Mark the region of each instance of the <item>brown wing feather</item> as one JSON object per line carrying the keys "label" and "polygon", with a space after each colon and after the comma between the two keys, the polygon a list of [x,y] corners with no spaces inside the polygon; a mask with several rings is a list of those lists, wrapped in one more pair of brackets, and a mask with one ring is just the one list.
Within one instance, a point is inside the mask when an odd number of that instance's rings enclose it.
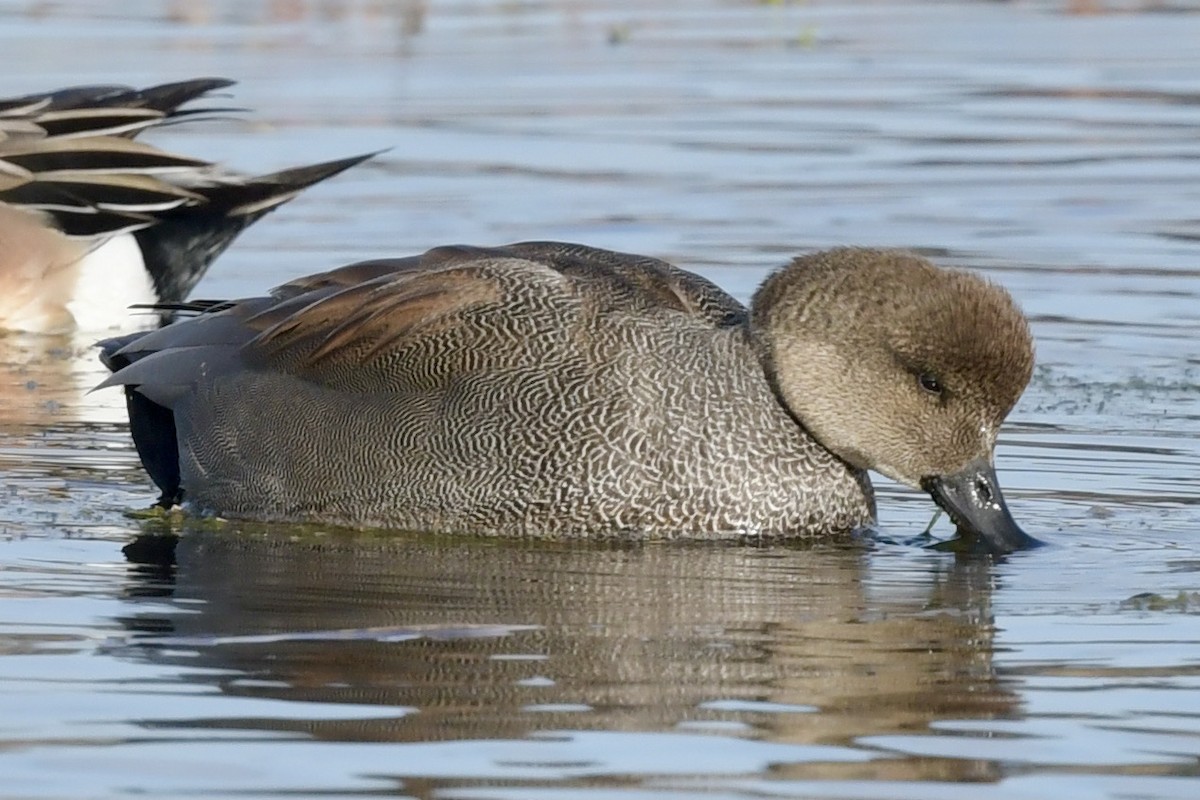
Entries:
{"label": "brown wing feather", "polygon": [[[396,271],[330,294],[320,291],[330,286],[319,281],[317,293],[325,295],[267,326],[249,345],[251,356],[298,375],[315,378],[349,368],[362,368],[405,339],[445,330],[469,309],[500,302],[505,295],[494,274],[475,265],[427,271],[404,269],[408,264],[398,263]],[[249,320],[251,326],[275,317],[270,310]]]}

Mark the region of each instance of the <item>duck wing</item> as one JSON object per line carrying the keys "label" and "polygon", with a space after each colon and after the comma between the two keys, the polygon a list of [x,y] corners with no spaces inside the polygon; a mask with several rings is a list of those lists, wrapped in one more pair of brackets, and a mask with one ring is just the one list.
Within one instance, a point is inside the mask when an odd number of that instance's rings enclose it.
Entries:
{"label": "duck wing", "polygon": [[142,131],[182,117],[210,115],[232,109],[203,108],[185,109],[181,106],[234,83],[226,79],[203,78],[137,89],[126,86],[93,85],[0,99],[0,203],[30,211],[70,238],[99,239],[152,226],[157,216],[181,206],[193,206],[205,202],[203,195],[172,179],[209,170],[213,165],[203,160],[176,155],[131,140]]}
{"label": "duck wing", "polygon": [[70,237],[88,238],[111,236],[153,225],[156,216],[181,206],[203,203],[202,195],[167,180],[171,173],[208,168],[208,162],[167,153],[158,148],[115,135],[77,138],[22,139],[0,142],[0,202],[41,215],[53,228]]}
{"label": "duck wing", "polygon": [[127,385],[168,405],[196,380],[200,363],[208,376],[216,369],[251,370],[285,374],[350,392],[427,390],[467,373],[494,370],[544,369],[564,352],[576,350],[605,314],[673,317],[687,324],[716,328],[743,324],[747,310],[706,279],[658,260],[565,243],[529,242],[495,248],[444,246],[415,257],[364,262],[297,279],[274,289],[270,296],[223,302],[202,301],[183,306],[198,316],[158,330],[100,344],[107,364],[116,370],[102,386]]}
{"label": "duck wing", "polygon": [[222,113],[236,109],[214,108],[182,109],[185,105],[211,92],[233,85],[234,81],[218,78],[201,78],[138,89],[127,86],[102,85],[80,86],[0,100],[0,141],[34,138],[65,138],[81,136],[115,135],[131,137],[150,127],[181,117]]}

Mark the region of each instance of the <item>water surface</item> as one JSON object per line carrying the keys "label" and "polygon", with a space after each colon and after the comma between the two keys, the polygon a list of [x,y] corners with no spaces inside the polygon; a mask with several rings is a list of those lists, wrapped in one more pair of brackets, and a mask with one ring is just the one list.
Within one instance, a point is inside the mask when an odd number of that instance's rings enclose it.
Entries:
{"label": "water surface", "polygon": [[708,0],[581,2],[231,2],[52,3],[0,0],[0,43],[10,64],[0,95],[98,80],[142,84],[216,73],[240,80],[230,100],[253,114],[157,132],[155,142],[255,171],[389,147],[387,154],[313,191],[253,228],[220,260],[195,294],[216,297],[254,293],[301,272],[448,243],[560,238],[655,255],[700,270],[745,300],[766,272],[797,252],[839,244],[902,246],[981,271],[1011,289],[1032,318],[1040,366],[1002,434],[997,465],[1015,516],[1051,546],[992,564],[890,543],[916,535],[932,517],[930,500],[880,481],[881,540],[836,547],[571,547],[195,523],[174,530],[126,516],[154,498],[127,439],[120,396],[85,393],[102,375],[86,340],[6,337],[0,346],[0,798],[389,795],[460,800],[494,798],[1194,798],[1200,794],[1200,121],[1200,19],[1191,4],[1125,2],[773,3]]}

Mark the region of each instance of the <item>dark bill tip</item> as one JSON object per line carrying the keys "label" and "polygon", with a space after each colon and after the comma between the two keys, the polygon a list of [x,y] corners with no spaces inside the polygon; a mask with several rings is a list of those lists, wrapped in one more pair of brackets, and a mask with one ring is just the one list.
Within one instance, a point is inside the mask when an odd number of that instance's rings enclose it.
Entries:
{"label": "dark bill tip", "polygon": [[1039,546],[1043,543],[1026,534],[1014,521],[1007,507],[993,468],[985,457],[968,463],[965,468],[954,474],[930,476],[922,479],[921,485],[941,508],[948,513],[957,526],[961,544],[967,545],[963,549],[1000,555]]}

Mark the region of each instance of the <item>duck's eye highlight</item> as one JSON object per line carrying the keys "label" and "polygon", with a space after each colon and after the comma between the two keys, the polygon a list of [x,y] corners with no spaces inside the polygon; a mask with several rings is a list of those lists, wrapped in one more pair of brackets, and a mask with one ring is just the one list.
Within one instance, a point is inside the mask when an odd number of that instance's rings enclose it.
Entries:
{"label": "duck's eye highlight", "polygon": [[918,376],[918,382],[922,390],[933,395],[940,396],[943,391],[943,387],[940,381],[934,376],[928,373],[920,373]]}

